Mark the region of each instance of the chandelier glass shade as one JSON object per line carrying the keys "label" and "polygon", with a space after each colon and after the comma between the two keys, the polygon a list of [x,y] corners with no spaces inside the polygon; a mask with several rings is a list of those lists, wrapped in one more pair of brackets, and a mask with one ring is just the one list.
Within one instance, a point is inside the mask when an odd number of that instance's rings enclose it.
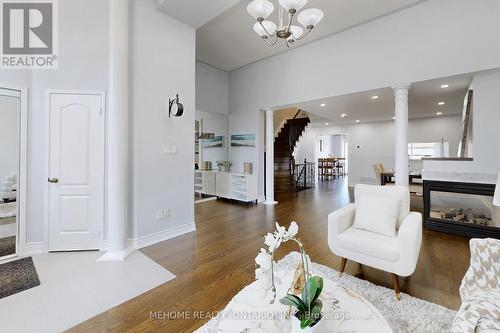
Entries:
{"label": "chandelier glass shade", "polygon": [[[256,33],[271,46],[275,45],[280,39],[287,41],[286,42],[287,47],[290,47],[295,41],[300,40],[310,33],[313,28],[323,19],[324,15],[320,9],[312,8],[304,10],[299,13],[299,11],[307,5],[308,0],[279,0],[277,5],[279,9],[278,18],[278,24],[266,19],[273,13],[275,6],[270,0],[252,0],[247,7],[248,13],[257,20],[253,28]],[[296,16],[298,23],[305,27],[303,28],[298,25],[293,24]]]}

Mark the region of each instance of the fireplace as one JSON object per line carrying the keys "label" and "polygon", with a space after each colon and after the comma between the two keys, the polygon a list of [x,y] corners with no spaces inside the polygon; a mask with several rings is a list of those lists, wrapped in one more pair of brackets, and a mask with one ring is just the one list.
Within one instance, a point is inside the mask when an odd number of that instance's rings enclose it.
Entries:
{"label": "fireplace", "polygon": [[446,181],[424,180],[424,225],[426,229],[472,237],[482,238],[489,237],[500,239],[500,215],[499,208],[493,206],[493,197],[495,189],[495,185],[478,183],[467,183]]}

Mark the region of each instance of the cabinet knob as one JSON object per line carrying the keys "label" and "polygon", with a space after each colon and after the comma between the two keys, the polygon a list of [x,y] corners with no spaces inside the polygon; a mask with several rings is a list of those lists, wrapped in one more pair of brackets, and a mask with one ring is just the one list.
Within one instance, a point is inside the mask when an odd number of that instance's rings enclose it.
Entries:
{"label": "cabinet knob", "polygon": [[48,178],[48,182],[54,184],[58,183],[59,181],[59,179],[57,178]]}

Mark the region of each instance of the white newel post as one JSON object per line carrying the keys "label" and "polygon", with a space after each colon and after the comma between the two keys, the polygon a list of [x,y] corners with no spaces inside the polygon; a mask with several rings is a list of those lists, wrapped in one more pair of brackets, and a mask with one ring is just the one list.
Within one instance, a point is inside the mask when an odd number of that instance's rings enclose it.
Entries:
{"label": "white newel post", "polygon": [[265,110],[266,116],[266,180],[266,200],[263,204],[269,205],[273,205],[278,203],[274,200],[274,135],[273,116],[274,112],[270,109]]}
{"label": "white newel post", "polygon": [[409,84],[393,87],[395,98],[395,118],[396,116],[395,125],[395,179],[396,185],[409,187],[409,169],[408,162],[409,164],[408,153],[408,95],[411,85]]}
{"label": "white newel post", "polygon": [[129,56],[129,0],[109,0],[109,100],[107,134],[107,217],[109,245],[107,251],[98,261],[122,261],[134,250],[127,247],[128,185],[128,134]]}

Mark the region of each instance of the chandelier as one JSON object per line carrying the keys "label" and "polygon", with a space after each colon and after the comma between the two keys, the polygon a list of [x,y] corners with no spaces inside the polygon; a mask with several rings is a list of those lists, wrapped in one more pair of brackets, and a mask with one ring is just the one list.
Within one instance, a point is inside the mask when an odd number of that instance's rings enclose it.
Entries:
{"label": "chandelier", "polygon": [[[253,28],[256,33],[265,41],[270,45],[273,46],[281,39],[286,41],[287,47],[290,47],[295,41],[303,39],[323,18],[324,14],[320,9],[313,8],[304,10],[299,12],[308,2],[308,0],[279,0],[278,24],[266,19],[271,15],[275,7],[271,1],[267,0],[253,0],[247,7],[247,12],[257,20]],[[298,21],[306,30],[305,32],[301,26],[293,24],[296,16]]]}

